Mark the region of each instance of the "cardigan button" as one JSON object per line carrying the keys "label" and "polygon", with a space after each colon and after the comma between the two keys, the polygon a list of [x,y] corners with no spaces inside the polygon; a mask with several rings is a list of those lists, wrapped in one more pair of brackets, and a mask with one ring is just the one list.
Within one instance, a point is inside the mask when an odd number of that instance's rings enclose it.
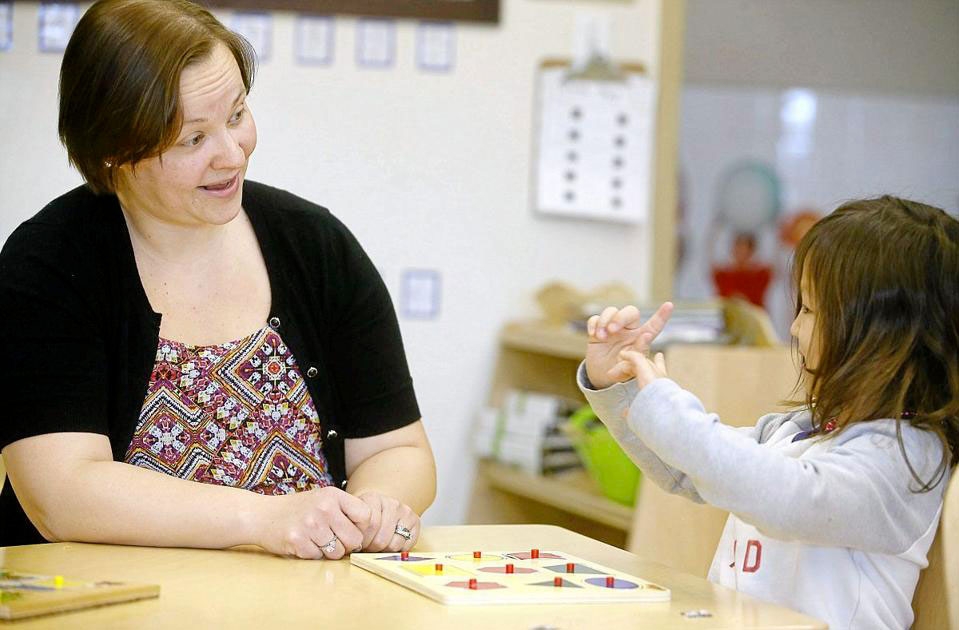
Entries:
{"label": "cardigan button", "polygon": [[307,369],[306,376],[309,378],[314,378],[317,376],[318,372],[317,368],[313,366],[311,366]]}
{"label": "cardigan button", "polygon": [[327,432],[326,436],[328,440],[334,440],[338,438],[338,433],[335,429],[331,429]]}
{"label": "cardigan button", "polygon": [[275,316],[274,316],[269,319],[269,326],[274,329],[278,329],[280,327],[281,323],[279,318]]}

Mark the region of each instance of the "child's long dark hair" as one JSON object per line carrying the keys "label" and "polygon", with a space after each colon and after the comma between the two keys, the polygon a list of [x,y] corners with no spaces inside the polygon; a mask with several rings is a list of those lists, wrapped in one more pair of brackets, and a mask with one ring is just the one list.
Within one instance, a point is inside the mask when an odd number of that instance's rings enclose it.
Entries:
{"label": "child's long dark hair", "polygon": [[920,480],[910,462],[909,467],[924,491],[936,486],[959,456],[959,222],[938,208],[892,196],[848,202],[814,225],[797,246],[793,267],[793,280],[796,291],[796,314],[802,309],[801,280],[805,277],[812,286],[819,354],[815,370],[804,370],[809,382],[806,403],[812,410],[815,427],[833,419],[838,430],[853,422],[892,417],[937,434],[943,442],[944,457],[932,479]]}

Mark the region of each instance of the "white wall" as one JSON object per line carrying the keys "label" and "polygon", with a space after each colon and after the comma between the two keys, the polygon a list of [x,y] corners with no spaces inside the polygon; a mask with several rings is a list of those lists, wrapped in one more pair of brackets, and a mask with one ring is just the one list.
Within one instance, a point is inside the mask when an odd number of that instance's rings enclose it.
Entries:
{"label": "white wall", "polygon": [[[689,300],[712,296],[709,260],[724,261],[729,250],[729,232],[717,238],[711,230],[721,175],[732,165],[747,159],[772,166],[780,179],[783,217],[807,207],[826,213],[845,200],[888,193],[920,200],[959,213],[959,0],[805,0],[798,2],[759,0],[688,0],[684,84],[680,128],[680,163],[684,204],[683,230],[687,237],[686,258],[676,277],[676,294]],[[780,279],[766,294],[766,304],[782,336],[787,336],[792,300],[783,277],[788,260],[772,226],[760,232],[760,257],[778,267]]]}
{"label": "white wall", "polygon": [[780,87],[802,86],[846,91],[959,96],[959,0],[688,0],[685,54],[685,76],[688,83]]}
{"label": "white wall", "polygon": [[[796,92],[766,88],[688,85],[684,88],[681,121],[680,159],[685,207],[683,222],[687,237],[686,258],[676,277],[676,294],[686,299],[702,299],[713,295],[709,263],[727,261],[732,232],[711,229],[721,177],[730,166],[745,160],[763,162],[775,169],[781,186],[782,205],[780,219],[807,208],[826,214],[847,199],[892,194],[928,203],[959,214],[959,98],[863,94],[804,90],[799,97],[814,105],[810,119],[799,129],[784,124],[783,116]],[[759,231],[759,258],[775,263],[778,279],[766,294],[766,305],[782,338],[787,338],[793,298],[787,276],[788,254],[777,240],[775,225]]]}
{"label": "white wall", "polygon": [[[571,54],[574,17],[579,10],[601,11],[611,16],[613,55],[657,67],[659,0],[604,4],[529,0],[503,0],[500,25],[457,25],[456,67],[452,74],[423,74],[414,65],[415,21],[399,21],[396,67],[386,70],[359,69],[354,65],[353,18],[336,19],[336,60],[331,67],[301,67],[292,62],[293,15],[275,13],[273,58],[262,65],[250,101],[259,129],[259,144],[248,173],[251,178],[285,188],[331,208],[356,233],[380,269],[397,301],[401,270],[412,267],[438,269],[442,275],[443,297],[438,320],[400,322],[424,418],[438,459],[439,495],[425,521],[435,524],[458,523],[463,517],[473,475],[468,443],[474,411],[484,402],[496,349],[496,333],[504,320],[535,313],[531,293],[550,279],[564,279],[586,288],[614,280],[630,283],[643,298],[648,292],[650,273],[648,226],[629,227],[540,217],[531,213],[529,184],[534,70],[541,58]],[[53,197],[79,183],[56,139],[58,55],[36,53],[37,4],[16,2],[15,7],[15,46],[0,56],[0,232],[3,237]]]}

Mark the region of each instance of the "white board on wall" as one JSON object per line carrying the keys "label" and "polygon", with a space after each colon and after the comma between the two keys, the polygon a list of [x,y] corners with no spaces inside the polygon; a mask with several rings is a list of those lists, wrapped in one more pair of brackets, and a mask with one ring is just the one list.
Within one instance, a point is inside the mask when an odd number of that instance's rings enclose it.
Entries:
{"label": "white board on wall", "polygon": [[547,214],[607,220],[628,223],[645,222],[649,216],[651,165],[655,125],[655,85],[649,77],[636,72],[623,73],[620,79],[574,79],[568,67],[544,64],[539,73],[536,109],[537,121],[537,150],[535,167],[536,211]]}

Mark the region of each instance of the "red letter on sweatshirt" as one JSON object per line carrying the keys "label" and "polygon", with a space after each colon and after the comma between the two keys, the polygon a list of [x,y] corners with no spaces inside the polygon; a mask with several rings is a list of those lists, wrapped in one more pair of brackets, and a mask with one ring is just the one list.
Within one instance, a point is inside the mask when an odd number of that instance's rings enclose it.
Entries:
{"label": "red letter on sweatshirt", "polygon": [[[748,539],[743,564],[743,573],[752,573],[758,571],[761,564],[762,548],[761,543],[757,540],[749,540]],[[751,559],[751,550],[754,550],[754,554]]]}

